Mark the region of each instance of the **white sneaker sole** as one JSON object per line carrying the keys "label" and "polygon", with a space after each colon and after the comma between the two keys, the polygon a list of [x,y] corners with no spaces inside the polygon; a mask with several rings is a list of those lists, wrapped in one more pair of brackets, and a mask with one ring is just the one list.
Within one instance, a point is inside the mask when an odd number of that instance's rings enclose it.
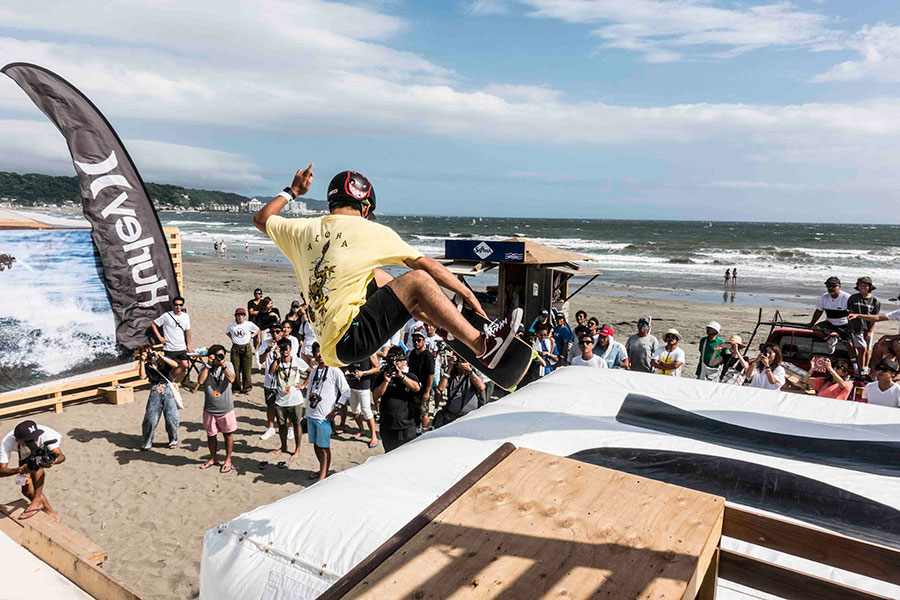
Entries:
{"label": "white sneaker sole", "polygon": [[488,364],[488,368],[492,369],[496,367],[508,347],[516,335],[518,328],[521,323],[523,312],[522,308],[516,308],[511,312],[512,322],[510,330],[511,334],[506,337],[499,349],[494,352],[494,355]]}

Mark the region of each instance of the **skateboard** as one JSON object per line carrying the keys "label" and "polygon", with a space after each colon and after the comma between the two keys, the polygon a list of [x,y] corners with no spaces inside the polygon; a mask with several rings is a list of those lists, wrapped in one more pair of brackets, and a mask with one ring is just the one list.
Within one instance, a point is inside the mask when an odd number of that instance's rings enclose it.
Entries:
{"label": "skateboard", "polygon": [[[512,340],[502,356],[498,365],[492,369],[482,364],[473,351],[461,341],[456,339],[447,342],[448,347],[455,353],[473,365],[475,369],[484,374],[502,388],[508,391],[512,391],[528,370],[532,360],[533,352],[532,348],[521,339],[517,338]],[[468,322],[480,331],[490,322],[465,305],[460,312]]]}

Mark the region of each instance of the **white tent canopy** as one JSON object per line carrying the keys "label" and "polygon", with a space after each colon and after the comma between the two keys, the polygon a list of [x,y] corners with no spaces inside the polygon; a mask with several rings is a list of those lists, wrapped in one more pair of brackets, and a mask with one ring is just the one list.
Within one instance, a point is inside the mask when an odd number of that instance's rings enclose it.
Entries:
{"label": "white tent canopy", "polygon": [[[882,463],[852,467],[837,453],[829,460],[827,448],[871,442],[900,443],[900,410],[890,408],[632,372],[571,367],[556,372],[507,397],[387,454],[335,475],[303,491],[249,512],[206,533],[201,564],[201,599],[260,598],[264,600],[315,598],[431,503],[504,442],[561,456],[592,450],[632,449],[636,452],[671,452],[770,469],[823,486],[837,494],[853,494],[885,511],[900,510],[900,478]],[[900,597],[900,588],[726,539],[733,549],[891,597]],[[702,426],[681,434],[673,430],[679,415],[722,425],[718,429],[769,436],[773,447],[744,448],[726,436],[703,439]],[[792,436],[804,438],[789,451],[825,447],[822,458],[783,454],[777,439]],[[741,586],[720,580],[720,598],[744,598]],[[654,423],[654,413],[664,417]],[[769,597],[755,592],[753,598]]]}

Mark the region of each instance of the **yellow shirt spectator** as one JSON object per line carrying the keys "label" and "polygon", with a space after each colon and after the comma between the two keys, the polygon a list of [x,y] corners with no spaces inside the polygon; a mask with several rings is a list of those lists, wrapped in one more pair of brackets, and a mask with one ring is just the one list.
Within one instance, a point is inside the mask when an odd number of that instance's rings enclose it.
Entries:
{"label": "yellow shirt spectator", "polygon": [[291,261],[303,294],[308,300],[308,314],[321,348],[321,353],[327,365],[343,366],[336,356],[335,347],[366,300],[366,290],[376,268],[391,265],[403,265],[405,260],[418,258],[423,255],[401,239],[398,234],[389,228],[357,216],[332,214],[317,218],[292,219],[272,215],[266,222],[266,232],[283,254]]}

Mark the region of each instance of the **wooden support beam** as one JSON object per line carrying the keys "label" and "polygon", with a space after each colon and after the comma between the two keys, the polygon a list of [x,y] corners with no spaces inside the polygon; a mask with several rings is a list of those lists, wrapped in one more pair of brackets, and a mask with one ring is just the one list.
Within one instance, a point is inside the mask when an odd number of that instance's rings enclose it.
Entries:
{"label": "wooden support beam", "polygon": [[738,508],[726,505],[723,529],[723,535],[767,548],[894,584],[900,586],[900,551],[833,533],[819,530],[773,517],[761,515]]}
{"label": "wooden support beam", "polygon": [[135,592],[93,564],[84,560],[61,545],[48,536],[26,523],[22,539],[22,545],[36,556],[52,567],[80,588],[93,597],[102,600],[142,600]]}
{"label": "wooden support beam", "polygon": [[719,577],[754,589],[790,600],[891,600],[886,597],[870,593],[787,568],[738,553],[720,549]]}
{"label": "wooden support beam", "polygon": [[73,530],[66,525],[51,518],[46,513],[40,512],[26,520],[18,520],[28,503],[22,498],[13,501],[0,504],[0,523],[5,524],[1,527],[6,532],[5,525],[19,530],[17,536],[9,535],[21,544],[22,529],[26,524],[39,531],[83,560],[99,566],[109,557],[107,551],[92,541]]}

